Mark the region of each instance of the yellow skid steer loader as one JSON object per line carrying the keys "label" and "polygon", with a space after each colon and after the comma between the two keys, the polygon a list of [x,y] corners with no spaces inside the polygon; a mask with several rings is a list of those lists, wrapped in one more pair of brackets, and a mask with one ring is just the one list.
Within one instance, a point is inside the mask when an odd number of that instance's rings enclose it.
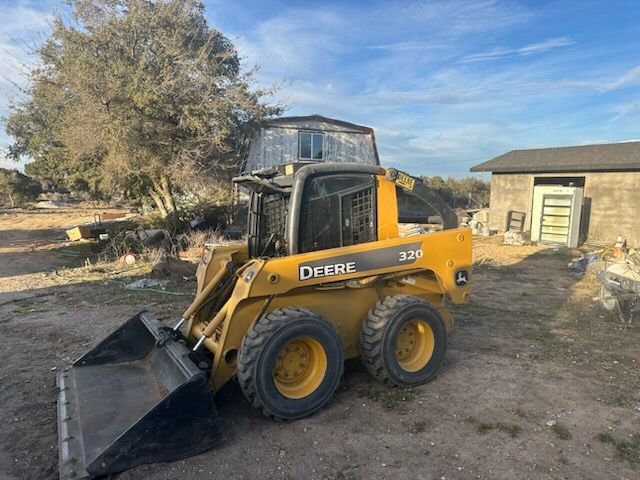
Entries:
{"label": "yellow skid steer loader", "polygon": [[[457,228],[456,214],[419,180],[399,171],[368,164],[293,164],[257,171],[233,179],[251,193],[248,220],[248,245],[208,248],[198,267],[196,298],[174,326],[165,326],[147,311],[138,313],[58,376],[59,396],[58,413],[60,477],[66,479],[91,478],[128,469],[139,464],[183,458],[210,449],[221,436],[213,394],[235,376],[248,402],[272,418],[295,419],[310,415],[326,404],[340,383],[345,358],[360,357],[372,376],[391,386],[409,387],[433,380],[442,361],[453,320],[445,305],[445,295],[458,304],[469,299],[472,256],[470,230]],[[444,230],[424,234],[417,226],[409,235],[400,234],[402,224],[424,222],[427,216],[439,215]]]}

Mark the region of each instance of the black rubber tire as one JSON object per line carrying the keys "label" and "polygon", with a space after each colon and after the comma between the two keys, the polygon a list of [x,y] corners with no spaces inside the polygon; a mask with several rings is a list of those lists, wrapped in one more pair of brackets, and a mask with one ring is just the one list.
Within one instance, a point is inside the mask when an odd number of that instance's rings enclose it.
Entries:
{"label": "black rubber tire", "polygon": [[[361,358],[366,368],[375,378],[388,385],[400,387],[410,387],[426,383],[434,379],[444,358],[447,344],[447,335],[441,315],[433,305],[420,298],[407,295],[396,295],[387,297],[381,301],[371,310],[363,324],[360,336],[360,346]],[[402,368],[396,358],[396,343],[398,334],[406,323],[417,318],[424,320],[431,328],[434,334],[434,349],[431,358],[423,368],[414,372],[410,372]]]}
{"label": "black rubber tire", "polygon": [[[291,420],[309,416],[321,408],[328,402],[339,385],[344,369],[344,355],[342,343],[336,329],[318,313],[302,308],[285,308],[275,310],[254,323],[243,339],[237,362],[237,376],[240,387],[248,401],[266,415],[281,420]],[[288,342],[303,336],[311,337],[320,343],[327,357],[327,365],[324,378],[314,392],[302,399],[291,399],[281,394],[276,388],[273,378],[273,367],[277,354]]]}

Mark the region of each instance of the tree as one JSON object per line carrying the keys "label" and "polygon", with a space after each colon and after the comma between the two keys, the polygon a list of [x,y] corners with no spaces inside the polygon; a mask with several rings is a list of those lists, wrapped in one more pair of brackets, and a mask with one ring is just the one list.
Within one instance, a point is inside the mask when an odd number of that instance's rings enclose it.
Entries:
{"label": "tree", "polygon": [[34,161],[29,171],[42,178],[70,188],[77,183],[90,190],[108,195],[117,192],[133,198],[150,197],[164,217],[176,211],[175,190],[200,193],[218,187],[237,171],[249,145],[251,131],[263,118],[280,113],[280,107],[264,103],[262,99],[273,91],[251,89],[255,71],[243,72],[237,50],[223,34],[207,25],[203,4],[193,0],[71,0],[73,20],[66,23],[58,18],[51,36],[39,51],[43,66],[33,71],[27,101],[13,106],[7,124],[7,132],[16,139],[9,152],[13,157],[30,156]]}
{"label": "tree", "polygon": [[424,176],[422,178],[426,185],[437,191],[442,198],[450,205],[455,208],[460,207],[474,208],[488,206],[489,202],[490,187],[490,183],[474,177],[468,177],[458,180],[450,176],[446,180],[439,176],[428,177]]}
{"label": "tree", "polygon": [[0,168],[0,200],[5,204],[9,203],[12,208],[18,207],[29,201],[35,200],[41,191],[40,184],[28,176],[15,169],[10,170],[8,169]]}

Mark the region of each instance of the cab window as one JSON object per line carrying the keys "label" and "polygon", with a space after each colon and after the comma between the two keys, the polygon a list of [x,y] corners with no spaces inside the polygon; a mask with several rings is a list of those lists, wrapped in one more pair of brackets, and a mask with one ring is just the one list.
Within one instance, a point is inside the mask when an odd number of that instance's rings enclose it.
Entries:
{"label": "cab window", "polygon": [[376,240],[375,176],[363,174],[336,174],[313,177],[306,182],[303,195],[300,219],[300,238],[299,249],[301,253],[358,244]]}

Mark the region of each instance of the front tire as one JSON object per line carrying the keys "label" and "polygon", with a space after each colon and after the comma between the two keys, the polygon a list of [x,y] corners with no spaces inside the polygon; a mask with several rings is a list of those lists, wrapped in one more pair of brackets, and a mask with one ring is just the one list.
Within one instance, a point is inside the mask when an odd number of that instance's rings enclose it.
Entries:
{"label": "front tire", "polygon": [[237,375],[241,389],[250,403],[268,416],[283,420],[298,419],[312,414],[324,406],[338,387],[344,369],[344,354],[341,340],[335,328],[320,315],[310,310],[301,308],[285,308],[275,310],[256,322],[245,335],[238,356]]}
{"label": "front tire", "polygon": [[429,303],[417,297],[405,295],[395,295],[378,302],[370,312],[363,325],[360,336],[360,348],[362,361],[370,373],[379,380],[391,386],[410,387],[429,382],[435,377],[445,355],[447,338],[443,320],[437,309]]}

